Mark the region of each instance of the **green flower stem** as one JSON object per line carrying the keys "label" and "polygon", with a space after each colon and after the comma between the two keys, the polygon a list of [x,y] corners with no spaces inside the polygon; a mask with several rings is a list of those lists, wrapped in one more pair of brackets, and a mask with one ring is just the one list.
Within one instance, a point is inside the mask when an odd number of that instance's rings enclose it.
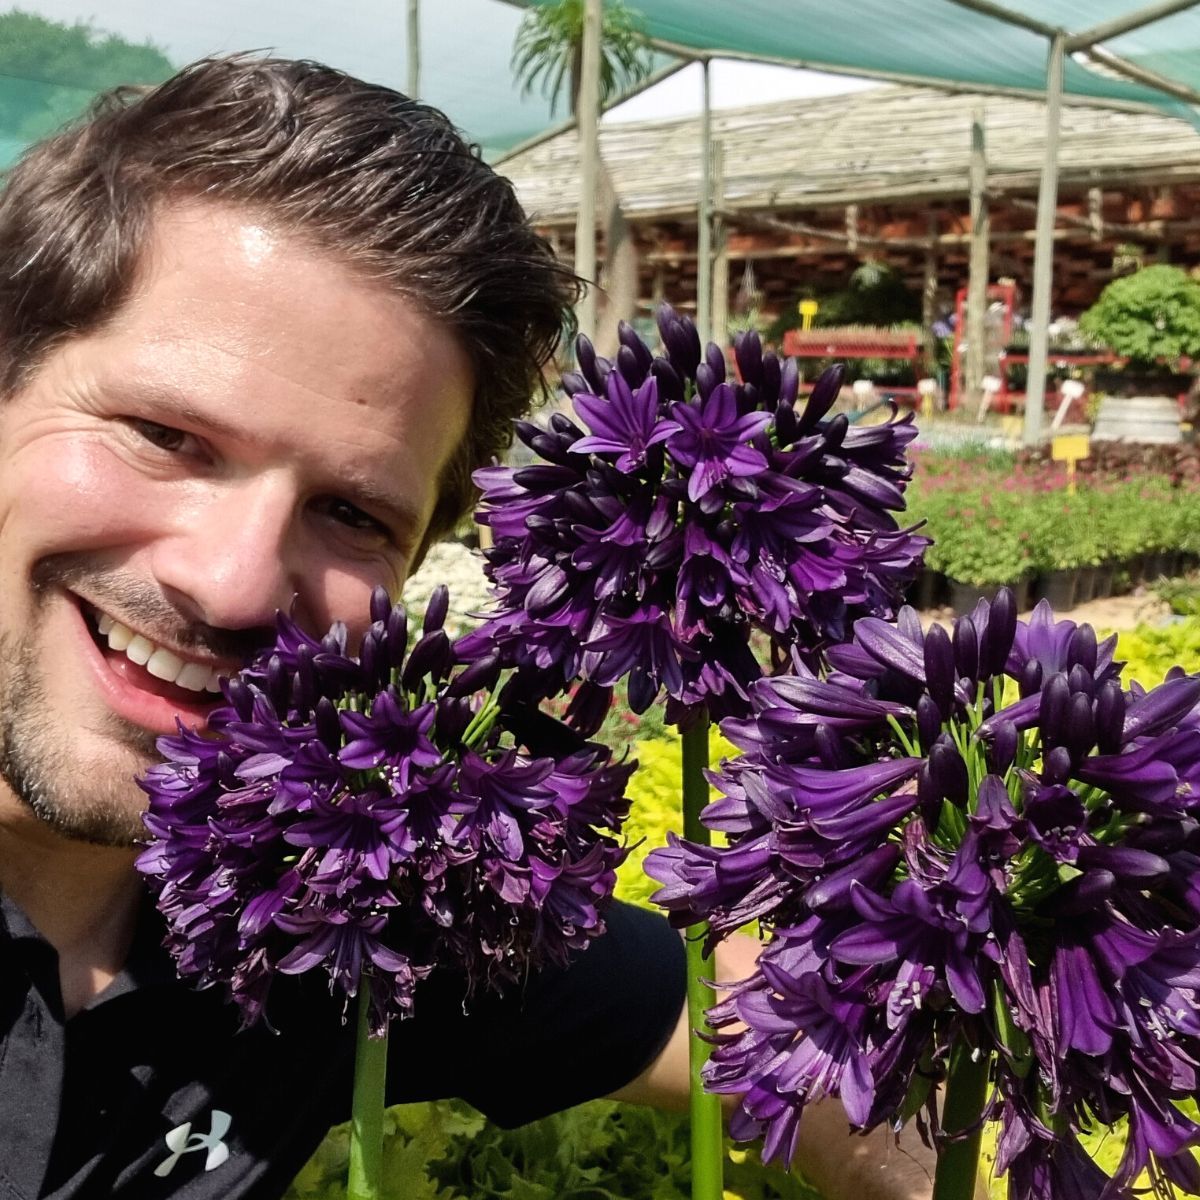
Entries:
{"label": "green flower stem", "polygon": [[[689,1043],[692,1200],[721,1200],[723,1192],[723,1166],[724,1144],[722,1118],[719,1097],[703,1092],[700,1071],[709,1057],[708,1043],[693,1035]],[[708,768],[709,721],[706,711],[696,725],[682,734],[682,767],[684,835],[689,841],[710,844],[709,832],[698,817],[708,801],[708,784],[703,772]],[[688,986],[688,1015],[690,1028],[696,1030],[705,1027],[705,1011],[715,1003],[715,992],[701,980],[714,977],[713,958],[703,954],[703,942],[708,926],[702,923],[687,928]]]}
{"label": "green flower stem", "polygon": [[963,1138],[942,1144],[938,1155],[932,1200],[974,1200],[976,1193],[982,1131],[981,1118],[986,1100],[989,1080],[990,1056],[981,1052],[973,1059],[973,1048],[960,1041],[952,1050],[941,1121],[944,1133],[952,1135],[968,1129],[973,1130]]}
{"label": "green flower stem", "polygon": [[359,986],[355,1071],[353,1091],[347,1200],[380,1200],[382,1193],[383,1124],[388,1037],[372,1038],[369,1033],[369,992],[364,980]]}

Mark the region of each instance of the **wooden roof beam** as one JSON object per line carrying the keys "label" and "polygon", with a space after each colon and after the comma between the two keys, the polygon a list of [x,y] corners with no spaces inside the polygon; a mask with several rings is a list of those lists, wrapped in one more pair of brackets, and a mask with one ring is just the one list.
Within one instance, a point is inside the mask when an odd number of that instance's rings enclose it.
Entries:
{"label": "wooden roof beam", "polygon": [[1096,44],[1135,30],[1195,6],[1200,0],[1159,0],[1158,3],[1151,4],[1067,37],[1064,46],[1065,53],[1069,54],[1088,49]]}
{"label": "wooden roof beam", "polygon": [[1200,92],[1178,81],[1174,80],[1129,61],[1100,46],[1092,46],[1081,51],[1089,58],[1101,65],[1134,81],[1156,89],[1191,104],[1200,104]]}

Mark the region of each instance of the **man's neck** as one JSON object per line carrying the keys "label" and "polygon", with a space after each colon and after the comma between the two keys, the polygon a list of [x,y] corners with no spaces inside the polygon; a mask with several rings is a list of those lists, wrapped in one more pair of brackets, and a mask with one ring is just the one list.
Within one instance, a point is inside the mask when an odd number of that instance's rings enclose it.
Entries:
{"label": "man's neck", "polygon": [[0,800],[0,890],[21,909],[32,924],[58,952],[64,1008],[68,1017],[83,1007],[112,981],[124,964],[135,930],[142,888],[132,865],[136,851],[95,846],[66,839],[50,831],[26,809],[14,810]]}

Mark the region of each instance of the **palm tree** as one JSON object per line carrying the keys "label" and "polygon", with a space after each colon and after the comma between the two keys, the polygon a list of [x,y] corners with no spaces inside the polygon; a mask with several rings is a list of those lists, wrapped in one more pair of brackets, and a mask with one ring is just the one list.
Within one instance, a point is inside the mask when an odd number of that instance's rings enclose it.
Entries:
{"label": "palm tree", "polygon": [[[527,9],[516,34],[511,66],[522,87],[522,95],[527,95],[537,87],[550,102],[553,115],[562,96],[565,84],[569,85],[571,115],[576,115],[581,68],[585,0],[560,0],[555,4]],[[650,73],[651,59],[649,45],[633,11],[619,0],[607,0],[603,9],[601,40],[600,84],[602,104],[641,81]]]}
{"label": "palm tree", "polygon": [[[516,34],[511,66],[525,96],[536,90],[550,101],[552,114],[565,93],[569,96],[571,116],[577,116],[581,68],[585,0],[560,0],[553,4],[527,9]],[[600,324],[596,342],[605,350],[616,346],[616,326],[620,317],[632,314],[636,306],[638,273],[636,247],[602,157],[598,161],[597,194],[605,232]],[[653,69],[649,44],[635,13],[620,0],[604,0],[600,54],[600,89],[602,105],[645,79]]]}

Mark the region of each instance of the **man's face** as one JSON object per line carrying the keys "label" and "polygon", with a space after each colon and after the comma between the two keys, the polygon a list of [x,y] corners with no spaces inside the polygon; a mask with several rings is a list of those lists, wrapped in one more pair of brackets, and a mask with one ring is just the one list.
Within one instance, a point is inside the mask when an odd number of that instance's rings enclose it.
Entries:
{"label": "man's face", "polygon": [[339,618],[361,627],[373,586],[398,590],[433,509],[439,473],[465,433],[473,387],[470,363],[455,339],[405,301],[295,238],[275,233],[245,210],[196,203],[160,213],[135,292],[106,325],[53,349],[26,387],[0,405],[0,821],[10,828],[37,820],[70,837],[121,846],[140,836],[143,796],[132,780],[153,759],[154,737],[174,730],[176,713],[191,725],[202,723],[215,698],[210,684],[267,639],[277,609],[288,610],[313,633]]}

